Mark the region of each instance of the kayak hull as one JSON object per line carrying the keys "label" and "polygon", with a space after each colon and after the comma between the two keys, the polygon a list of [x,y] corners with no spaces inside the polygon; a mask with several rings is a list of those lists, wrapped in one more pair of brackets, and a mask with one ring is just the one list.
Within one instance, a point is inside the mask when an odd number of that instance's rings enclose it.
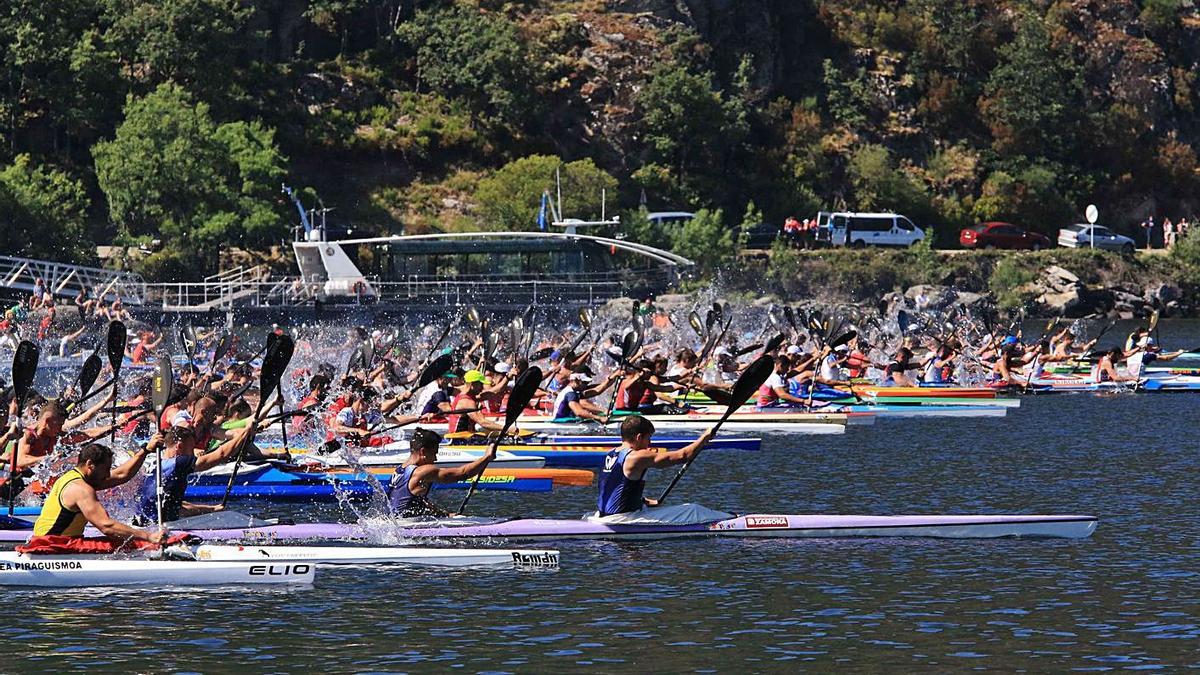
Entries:
{"label": "kayak hull", "polygon": [[415,539],[446,539],[463,540],[486,539],[535,540],[554,539],[651,539],[704,536],[759,538],[881,538],[914,537],[955,539],[970,538],[1031,537],[1082,538],[1092,535],[1097,523],[1096,518],[1089,516],[862,516],[753,514],[719,521],[686,525],[620,524],[603,523],[592,520],[547,520],[529,519],[498,522],[490,525],[458,527],[405,528],[405,536]]}
{"label": "kayak hull", "polygon": [[312,584],[316,564],[310,562],[232,561],[220,562],[101,558],[96,556],[68,555],[26,555],[13,552],[0,552],[0,586],[58,587],[143,586],[221,586],[239,584]]}
{"label": "kayak hull", "polygon": [[559,567],[559,554],[558,550],[449,548],[405,547],[315,546],[219,545],[203,544],[192,548],[192,554],[199,561],[233,561],[310,562],[325,565],[404,564],[451,567],[502,566],[526,569]]}

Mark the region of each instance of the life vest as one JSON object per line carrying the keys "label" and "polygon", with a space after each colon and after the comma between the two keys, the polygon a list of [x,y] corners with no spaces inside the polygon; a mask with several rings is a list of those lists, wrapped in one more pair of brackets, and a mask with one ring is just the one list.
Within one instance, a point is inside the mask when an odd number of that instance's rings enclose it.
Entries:
{"label": "life vest", "polygon": [[[163,514],[164,521],[172,521],[179,519],[188,477],[194,472],[196,460],[195,456],[178,456],[162,460]],[[152,520],[157,519],[157,481],[153,476],[143,481],[139,491],[138,513],[145,518]]]}
{"label": "life vest", "polygon": [[622,386],[618,396],[618,402],[616,407],[621,410],[636,410],[643,400],[648,390],[646,383],[639,378],[632,384],[626,386]]}
{"label": "life vest", "polygon": [[55,483],[43,506],[34,526],[34,534],[39,536],[44,535],[60,535],[68,537],[81,537],[88,521],[80,511],[68,509],[61,501],[62,492],[66,487],[78,480],[83,480],[83,475],[76,469],[71,469],[62,475]]}
{"label": "life vest", "polygon": [[623,465],[632,449],[625,447],[621,447],[606,454],[603,469],[600,476],[597,509],[601,516],[637,511],[644,506],[643,496],[645,485],[644,475],[636,480],[625,476]]}
{"label": "life vest", "polygon": [[386,490],[392,515],[403,517],[438,516],[445,515],[444,511],[432,503],[426,495],[412,495],[409,484],[418,465],[410,465],[398,468],[387,485]]}
{"label": "life vest", "polygon": [[[448,433],[467,431],[475,431],[475,424],[468,414],[447,414],[447,429]],[[468,393],[464,392],[456,395],[452,401],[451,408],[456,409],[460,407],[461,402],[468,402],[470,405],[466,407],[474,408],[478,407],[478,401]]]}

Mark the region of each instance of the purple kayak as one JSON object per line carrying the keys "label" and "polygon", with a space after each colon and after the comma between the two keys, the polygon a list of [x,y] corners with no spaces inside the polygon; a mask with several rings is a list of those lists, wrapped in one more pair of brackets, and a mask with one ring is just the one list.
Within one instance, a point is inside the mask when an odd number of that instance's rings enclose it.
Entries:
{"label": "purple kayak", "polygon": [[[231,527],[229,521],[211,523],[214,527],[180,526],[173,529],[189,532],[209,540],[266,542],[307,541],[326,539],[388,541],[411,540],[437,540],[656,539],[682,537],[813,538],[881,538],[914,537],[959,539],[966,538],[1033,537],[1084,538],[1092,535],[1097,525],[1096,517],[1085,515],[798,515],[756,514],[736,516],[693,505],[678,505],[607,518],[563,519],[491,519],[465,518],[392,520],[377,519],[357,524],[322,523],[288,524],[254,520]],[[24,541],[29,531],[3,530],[3,541]]]}

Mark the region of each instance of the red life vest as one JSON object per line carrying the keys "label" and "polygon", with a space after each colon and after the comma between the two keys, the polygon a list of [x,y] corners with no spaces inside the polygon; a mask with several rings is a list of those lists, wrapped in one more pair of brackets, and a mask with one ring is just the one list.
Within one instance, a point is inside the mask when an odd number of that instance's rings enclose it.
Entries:
{"label": "red life vest", "polygon": [[[469,415],[463,414],[447,414],[447,427],[448,433],[452,433],[462,431],[475,431],[475,425],[474,421],[470,419]],[[470,404],[468,407],[473,408],[478,407],[478,401],[468,393],[464,392],[456,395],[451,403],[451,408],[456,409],[460,407],[460,402],[465,401]]]}

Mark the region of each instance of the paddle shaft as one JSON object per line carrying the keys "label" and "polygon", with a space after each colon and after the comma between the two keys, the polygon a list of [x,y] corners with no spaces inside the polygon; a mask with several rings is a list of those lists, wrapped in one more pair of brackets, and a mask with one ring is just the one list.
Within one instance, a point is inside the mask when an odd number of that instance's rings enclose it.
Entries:
{"label": "paddle shaft", "polygon": [[269,398],[269,393],[261,398],[257,407],[255,418],[251,423],[251,429],[239,445],[236,456],[234,468],[230,475],[225,492],[220,503],[221,508],[225,507],[241,465],[245,448],[257,431],[258,419],[264,409],[264,405]]}
{"label": "paddle shaft", "polygon": [[[660,495],[657,502],[660,506],[686,472],[690,466],[700,454],[702,448],[697,450],[696,454],[682,465],[680,469]],[[722,417],[710,430],[710,438],[715,436],[717,432],[725,422],[739,406],[730,406]]]}

